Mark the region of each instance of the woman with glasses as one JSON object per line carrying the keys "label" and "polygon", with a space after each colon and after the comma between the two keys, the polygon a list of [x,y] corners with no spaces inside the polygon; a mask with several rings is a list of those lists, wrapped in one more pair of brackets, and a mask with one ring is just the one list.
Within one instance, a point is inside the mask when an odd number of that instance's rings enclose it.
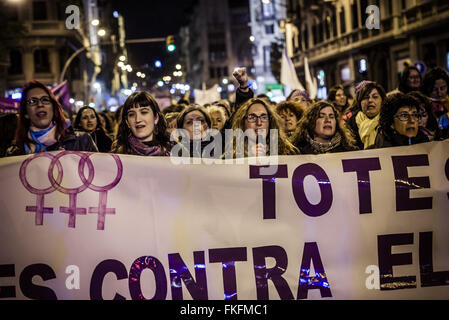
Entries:
{"label": "woman with glasses", "polygon": [[293,155],[298,154],[298,150],[287,139],[281,126],[279,117],[264,100],[257,98],[253,98],[246,102],[238,109],[233,118],[232,127],[235,136],[232,142],[233,154],[233,158],[244,157],[248,157],[276,155]]}
{"label": "woman with glasses", "polygon": [[431,100],[419,91],[413,91],[408,94],[415,98],[418,102],[420,106],[419,111],[420,115],[419,124],[418,122],[419,130],[422,132],[428,137],[430,141],[437,141],[442,139],[442,133],[438,125],[438,120],[434,114],[432,110],[432,105]]}
{"label": "woman with glasses", "polygon": [[112,143],[112,139],[107,135],[104,128],[101,123],[100,115],[96,111],[94,108],[87,106],[83,106],[78,112],[73,125],[75,129],[89,133],[97,146],[99,151],[105,153],[110,152],[111,147]]}
{"label": "woman with glasses", "polygon": [[61,105],[48,87],[37,81],[32,81],[24,85],[22,92],[22,98],[20,103],[19,118],[18,124],[13,145],[8,150],[8,155],[11,156],[37,153],[42,152],[62,150],[80,151],[99,152],[90,135],[86,133],[73,130],[64,116]]}
{"label": "woman with glasses", "polygon": [[305,113],[299,123],[293,140],[295,146],[299,149],[301,154],[318,154],[342,152],[358,150],[349,131],[344,127],[341,126],[338,120],[338,109],[330,102],[320,101],[313,104]]}
{"label": "woman with glasses", "polygon": [[346,127],[349,128],[355,139],[357,147],[362,150],[373,144],[377,135],[377,130],[381,108],[386,97],[385,91],[381,85],[371,81],[363,81],[355,87],[356,95],[354,102],[350,110],[351,117],[346,120]]}
{"label": "woman with glasses", "polygon": [[117,139],[113,144],[111,152],[115,153],[136,155],[143,156],[169,156],[172,145],[166,132],[167,123],[164,117],[160,110],[157,102],[149,92],[135,92],[128,97],[123,106],[118,130]]}
{"label": "woman with glasses", "polygon": [[415,98],[410,95],[400,93],[396,93],[387,97],[381,111],[379,121],[379,131],[374,144],[369,149],[411,145],[430,141],[428,138],[423,132],[419,130],[419,120],[422,116],[419,112],[420,108],[419,102]]}

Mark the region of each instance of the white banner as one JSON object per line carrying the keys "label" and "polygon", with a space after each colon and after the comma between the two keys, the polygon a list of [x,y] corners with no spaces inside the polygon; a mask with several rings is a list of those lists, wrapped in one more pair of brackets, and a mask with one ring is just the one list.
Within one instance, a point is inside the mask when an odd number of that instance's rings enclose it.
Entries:
{"label": "white banner", "polygon": [[316,156],[279,156],[279,167],[265,175],[264,168],[249,164],[192,164],[174,165],[169,158],[63,152],[0,159],[0,244],[0,299],[7,299],[251,299],[449,299],[449,140],[412,146]]}

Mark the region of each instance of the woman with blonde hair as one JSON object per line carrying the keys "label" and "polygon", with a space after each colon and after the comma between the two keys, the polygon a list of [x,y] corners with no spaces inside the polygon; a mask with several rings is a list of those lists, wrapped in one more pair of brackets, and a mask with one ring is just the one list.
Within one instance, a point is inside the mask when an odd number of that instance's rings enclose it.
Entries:
{"label": "woman with blonde hair", "polygon": [[238,109],[233,118],[232,127],[234,134],[238,134],[235,130],[240,129],[240,133],[245,132],[243,139],[243,145],[236,145],[242,143],[242,139],[233,138],[233,154],[234,158],[241,157],[245,157],[277,155],[293,155],[298,154],[298,150],[288,141],[280,123],[280,118],[264,100],[258,98],[254,98],[249,100]]}

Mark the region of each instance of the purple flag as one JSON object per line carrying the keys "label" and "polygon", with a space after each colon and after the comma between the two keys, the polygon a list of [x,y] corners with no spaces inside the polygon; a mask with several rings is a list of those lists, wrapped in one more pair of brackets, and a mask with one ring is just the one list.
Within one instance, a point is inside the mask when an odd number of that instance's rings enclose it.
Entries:
{"label": "purple flag", "polygon": [[0,97],[0,112],[7,113],[18,113],[20,104],[20,100],[16,99],[6,98]]}
{"label": "purple flag", "polygon": [[52,88],[52,91],[55,96],[56,96],[57,100],[60,100],[60,98],[62,102],[65,107],[70,107],[70,94],[67,81],[66,79],[65,81],[58,85]]}

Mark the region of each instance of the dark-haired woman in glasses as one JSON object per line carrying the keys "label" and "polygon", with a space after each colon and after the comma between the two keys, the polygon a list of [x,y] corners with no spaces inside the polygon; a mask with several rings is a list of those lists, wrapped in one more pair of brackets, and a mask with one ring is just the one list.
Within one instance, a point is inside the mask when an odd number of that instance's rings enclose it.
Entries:
{"label": "dark-haired woman in glasses", "polygon": [[22,155],[42,152],[62,150],[98,152],[98,150],[90,135],[84,132],[74,131],[65,118],[63,114],[61,105],[48,87],[37,81],[31,81],[25,85],[22,91],[22,99],[20,104],[19,119],[14,141],[12,146],[7,151],[8,156]]}
{"label": "dark-haired woman in glasses", "polygon": [[410,145],[426,142],[429,142],[429,138],[421,131],[419,129],[419,120],[421,116],[420,111],[420,106],[418,100],[408,94],[396,93],[387,97],[381,109],[379,121],[379,130],[374,145],[370,146],[369,149]]}

